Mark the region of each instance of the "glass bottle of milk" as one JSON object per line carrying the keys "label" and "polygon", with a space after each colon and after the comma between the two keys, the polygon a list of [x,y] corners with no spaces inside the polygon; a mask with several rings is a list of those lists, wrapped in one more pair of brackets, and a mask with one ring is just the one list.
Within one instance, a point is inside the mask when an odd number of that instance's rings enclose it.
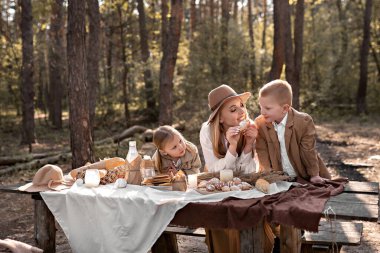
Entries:
{"label": "glass bottle of milk", "polygon": [[128,153],[126,159],[130,164],[134,159],[136,159],[138,155],[138,154],[136,146],[136,141],[129,141],[129,148]]}

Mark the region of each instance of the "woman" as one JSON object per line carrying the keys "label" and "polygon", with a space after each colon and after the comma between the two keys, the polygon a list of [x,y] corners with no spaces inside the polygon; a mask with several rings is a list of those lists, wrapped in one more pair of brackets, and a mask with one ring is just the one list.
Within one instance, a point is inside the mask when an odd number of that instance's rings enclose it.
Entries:
{"label": "woman", "polygon": [[227,85],[221,85],[210,92],[208,98],[209,106],[212,112],[207,122],[203,123],[200,133],[200,140],[207,170],[210,172],[215,172],[226,169],[231,169],[235,171],[240,171],[244,173],[256,172],[256,165],[253,157],[255,140],[257,135],[257,129],[251,122],[246,129],[241,131],[239,123],[248,119],[248,115],[245,104],[252,93],[246,92],[238,95],[232,88]]}
{"label": "woman", "polygon": [[[208,103],[211,110],[211,114],[207,122],[203,123],[200,133],[200,141],[205,161],[205,170],[211,172],[215,172],[226,169],[231,169],[238,172],[247,173],[256,172],[256,164],[254,158],[255,141],[258,132],[255,126],[249,119],[245,105],[251,94],[249,91],[241,94],[236,93],[229,85],[221,85],[210,92],[208,96]],[[210,252],[225,253],[240,252],[240,235],[238,230],[234,229],[206,229],[206,241]],[[273,245],[273,235],[269,226],[265,224],[266,237],[265,252],[271,252]],[[247,122],[243,129],[241,122]]]}

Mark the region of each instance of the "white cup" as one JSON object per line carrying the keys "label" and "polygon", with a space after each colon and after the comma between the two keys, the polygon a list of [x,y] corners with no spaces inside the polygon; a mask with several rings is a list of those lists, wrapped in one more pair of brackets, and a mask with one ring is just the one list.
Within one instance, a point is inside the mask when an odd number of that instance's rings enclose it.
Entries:
{"label": "white cup", "polygon": [[95,187],[99,186],[100,181],[100,177],[99,170],[97,169],[87,169],[85,172],[85,186],[90,187]]}
{"label": "white cup", "polygon": [[188,184],[189,188],[196,189],[197,187],[197,174],[191,174],[189,175],[188,176]]}

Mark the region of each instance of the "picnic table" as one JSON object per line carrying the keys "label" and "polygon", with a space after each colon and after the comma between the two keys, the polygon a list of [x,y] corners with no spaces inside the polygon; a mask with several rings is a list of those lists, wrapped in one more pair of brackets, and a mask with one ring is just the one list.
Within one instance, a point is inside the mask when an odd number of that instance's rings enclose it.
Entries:
{"label": "picnic table", "polygon": [[[330,198],[326,204],[325,209],[330,208],[335,211],[335,219],[344,219],[348,221],[360,220],[375,221],[379,221],[379,183],[375,182],[357,182],[353,181],[347,184],[342,194]],[[35,210],[34,214],[35,230],[35,238],[38,246],[48,252],[55,252],[55,220],[53,215],[44,202],[39,193],[31,193],[23,192],[18,190],[19,185],[14,185],[10,186],[0,186],[0,192],[4,192],[22,194],[30,194],[35,201]],[[262,242],[264,241],[261,239],[263,222],[261,220],[258,224],[248,229],[244,229],[240,230],[241,238],[241,252],[263,252]],[[293,227],[284,225],[281,230],[281,244],[283,252],[300,252],[301,239],[300,230]],[[190,207],[186,206],[180,210],[185,211]],[[203,203],[197,203],[200,209]],[[208,224],[204,224],[206,228]],[[173,220],[178,216],[176,215]]]}

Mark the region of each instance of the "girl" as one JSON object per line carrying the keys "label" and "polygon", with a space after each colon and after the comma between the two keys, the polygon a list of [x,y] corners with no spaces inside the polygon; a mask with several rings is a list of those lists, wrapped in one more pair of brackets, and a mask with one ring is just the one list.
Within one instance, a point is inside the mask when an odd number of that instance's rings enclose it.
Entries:
{"label": "girl", "polygon": [[153,141],[157,149],[157,150],[153,156],[153,160],[155,161],[155,166],[160,174],[164,173],[168,174],[173,173],[174,176],[180,169],[187,174],[191,174],[200,173],[201,163],[197,147],[192,143],[186,140],[177,130],[170,126],[165,125],[158,128],[154,132],[153,137]]}
{"label": "girl", "polygon": [[255,140],[257,135],[257,128],[251,123],[247,123],[249,124],[245,130],[241,130],[240,122],[244,122],[249,117],[245,105],[246,102],[251,95],[250,91],[238,95],[232,88],[226,85],[221,85],[209,93],[208,99],[210,108],[212,112],[207,122],[204,123],[200,131],[200,141],[207,169],[210,172],[215,172],[226,169],[231,169],[235,171],[240,171],[244,173],[256,172],[256,165],[253,157]]}
{"label": "girl", "polygon": [[[249,121],[246,126],[243,126],[248,118],[248,114],[245,106],[246,102],[251,95],[250,91],[238,95],[229,85],[221,85],[210,92],[208,96],[208,103],[211,110],[211,114],[207,122],[203,123],[200,133],[200,141],[205,161],[205,168],[210,172],[215,172],[226,169],[247,173],[256,172],[256,165],[254,158],[255,142],[258,132],[254,124]],[[228,253],[240,252],[240,235],[238,230],[232,229],[206,229],[206,241],[208,245],[209,252]],[[271,252],[273,245],[273,235],[268,224],[265,224],[265,247],[264,252]]]}

